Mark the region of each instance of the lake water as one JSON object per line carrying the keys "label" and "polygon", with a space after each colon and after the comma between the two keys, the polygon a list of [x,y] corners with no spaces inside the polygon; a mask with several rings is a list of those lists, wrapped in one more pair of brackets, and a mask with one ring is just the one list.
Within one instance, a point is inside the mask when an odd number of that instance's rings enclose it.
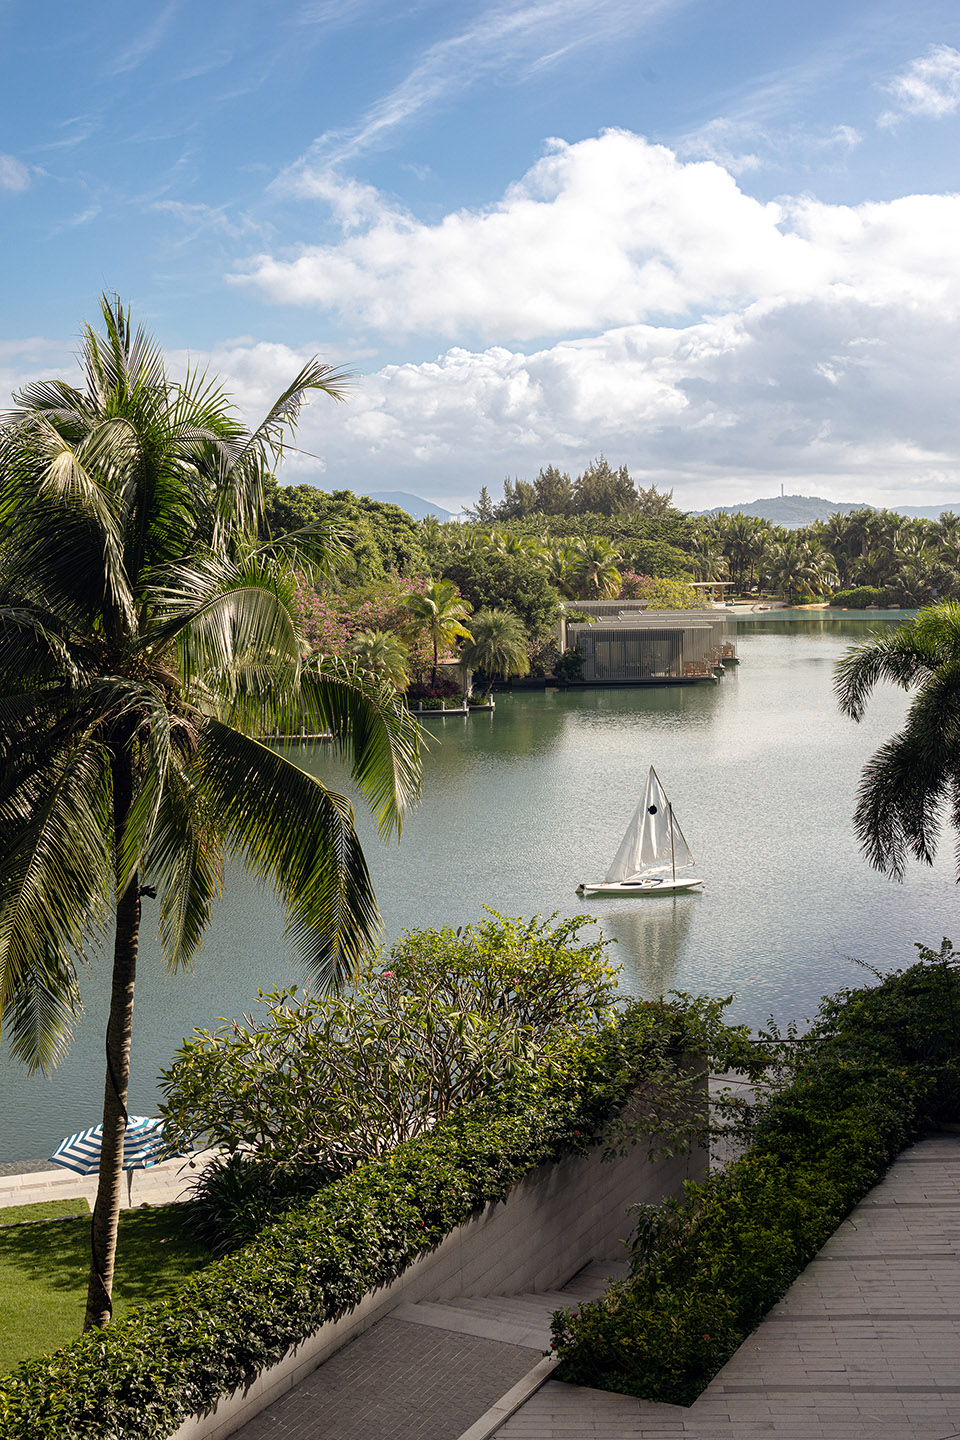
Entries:
{"label": "lake water", "polygon": [[[913,866],[900,886],[873,872],[857,852],[851,822],[859,773],[868,756],[900,725],[907,701],[902,691],[882,687],[859,726],[839,716],[832,693],[834,662],[872,627],[861,619],[804,613],[740,622],[740,662],[716,685],[643,689],[532,692],[498,696],[496,714],[428,722],[433,743],[425,764],[425,801],[406,826],[401,844],[383,847],[364,816],[360,824],[389,938],[406,928],[463,923],[480,918],[485,903],[507,915],[590,913],[613,940],[625,990],[647,996],[671,989],[735,995],[730,1017],[754,1024],[810,1017],[823,993],[870,978],[849,956],[887,970],[912,961],[914,940],[934,945],[953,933],[957,904],[949,842],[934,868]],[[256,990],[287,982],[294,974],[276,902],[239,872],[232,875],[192,976],[166,976],[145,934],[134,1025],[131,1113],[154,1111],[156,1072],[194,1025],[209,1027],[248,1008]],[[65,1133],[98,1122],[103,1088],[103,1021],[108,991],[106,965],[92,970],[84,986],[90,1019],[80,1026],[68,1057],[52,1080],[29,1077],[0,1055],[0,1163],[45,1156]],[[578,898],[577,883],[603,876],[641,792],[650,763],[655,765],[707,883],[703,893],[659,898]],[[328,750],[321,746],[293,752],[311,772],[342,785]]]}

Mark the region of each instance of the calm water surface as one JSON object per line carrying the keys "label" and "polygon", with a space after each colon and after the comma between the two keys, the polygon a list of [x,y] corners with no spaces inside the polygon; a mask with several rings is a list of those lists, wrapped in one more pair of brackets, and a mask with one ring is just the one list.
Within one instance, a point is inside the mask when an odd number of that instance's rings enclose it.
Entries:
{"label": "calm water surface", "polygon": [[[496,715],[431,722],[423,805],[410,820],[400,845],[382,846],[364,816],[360,822],[389,938],[403,929],[475,921],[486,903],[508,915],[591,913],[613,940],[625,990],[647,996],[672,988],[735,996],[730,1016],[752,1023],[810,1017],[822,993],[870,978],[849,956],[887,970],[912,960],[914,940],[934,945],[953,933],[957,904],[948,845],[934,869],[914,866],[901,886],[870,871],[856,849],[851,823],[860,768],[902,719],[907,697],[890,687],[878,691],[861,726],[840,718],[831,692],[834,662],[871,627],[853,618],[804,616],[740,623],[740,663],[715,686],[535,693],[498,697]],[[135,1020],[130,1112],[151,1114],[156,1103],[155,1076],[185,1034],[247,1009],[255,992],[295,976],[277,904],[240,873],[233,873],[193,975],[169,977],[160,969],[149,937],[143,947]],[[103,1023],[108,989],[104,967],[92,970],[84,988],[91,1019],[79,1027],[71,1052],[53,1080],[29,1078],[4,1055],[0,1056],[0,1162],[47,1155],[63,1134],[98,1121],[103,1087]],[[707,882],[703,894],[646,899],[578,898],[577,882],[603,876],[654,763]],[[310,771],[341,785],[342,776],[323,747],[293,752]]]}

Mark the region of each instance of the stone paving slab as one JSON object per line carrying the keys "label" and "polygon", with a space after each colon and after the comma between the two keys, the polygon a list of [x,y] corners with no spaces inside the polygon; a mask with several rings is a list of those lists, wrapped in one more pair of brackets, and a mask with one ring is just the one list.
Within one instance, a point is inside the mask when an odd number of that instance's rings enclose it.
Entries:
{"label": "stone paving slab", "polygon": [[386,1318],[338,1352],[292,1390],[246,1424],[238,1434],[244,1440],[454,1440],[535,1364],[538,1355],[530,1349]]}
{"label": "stone paving slab", "polygon": [[956,1440],[960,1435],[960,1135],[931,1137],[906,1152],[842,1225],[787,1293],[690,1408],[662,1405],[550,1380],[497,1433],[497,1440],[658,1440],[681,1436],[689,1440],[923,1440]]}

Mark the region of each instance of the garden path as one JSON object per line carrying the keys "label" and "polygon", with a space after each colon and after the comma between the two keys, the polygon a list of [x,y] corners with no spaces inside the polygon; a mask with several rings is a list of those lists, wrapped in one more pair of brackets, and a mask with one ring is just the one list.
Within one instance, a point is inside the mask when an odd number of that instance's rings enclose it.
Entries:
{"label": "garden path", "polygon": [[907,1149],[850,1215],[770,1313],[690,1408],[659,1404],[549,1380],[495,1432],[499,1440],[720,1440],[954,1440],[960,1435],[960,1134],[937,1134]]}

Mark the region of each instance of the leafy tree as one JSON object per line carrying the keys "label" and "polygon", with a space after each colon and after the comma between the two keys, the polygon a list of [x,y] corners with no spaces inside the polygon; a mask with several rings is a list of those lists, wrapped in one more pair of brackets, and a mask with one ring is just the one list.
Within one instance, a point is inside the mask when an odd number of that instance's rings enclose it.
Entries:
{"label": "leafy tree", "polygon": [[644,518],[653,519],[668,516],[673,509],[673,490],[663,492],[659,490],[655,483],[648,488],[637,486],[637,511]]}
{"label": "leafy tree", "polygon": [[548,579],[542,561],[527,554],[502,554],[487,548],[474,553],[453,555],[444,564],[444,575],[455,584],[472,609],[509,607],[519,615],[531,642],[548,638],[556,628],[559,615],[558,594]]}
{"label": "leafy tree", "polygon": [[0,432],[0,695],[4,718],[0,746],[0,1007],[18,1057],[44,1069],[57,1062],[77,1003],[75,959],[103,939],[112,916],[114,933],[100,1176],[94,1213],[86,1328],[110,1319],[134,995],[143,896],[156,899],[162,951],[172,969],[188,966],[198,950],[219,886],[225,849],[240,854],[255,875],[274,883],[287,904],[295,952],[313,974],[330,983],[353,971],[378,931],[378,913],[349,803],[253,737],[278,730],[329,730],[352,760],[353,776],[385,836],[398,827],[419,786],[418,731],[403,711],[349,668],[333,663],[305,667],[292,605],[297,577],[277,547],[257,548],[253,540],[262,517],[264,476],[310,389],[338,395],[341,376],[314,361],[306,365],[253,433],[242,427],[217,382],[192,372],[181,385],[168,380],[160,351],[116,300],[103,298],[103,334],[84,327],[81,358],[86,388],[48,380],[25,387]]}
{"label": "leafy tree", "polygon": [[482,672],[487,681],[483,696],[489,695],[495,680],[499,678],[505,680],[511,675],[525,676],[530,670],[530,659],[523,625],[515,612],[501,608],[488,608],[477,611],[471,618],[472,639],[467,642],[461,652],[461,659],[465,665]]}
{"label": "leafy tree", "polygon": [[573,483],[568,473],[559,471],[553,464],[541,469],[534,482],[537,510],[540,514],[565,515],[572,513],[575,507],[575,493]]}
{"label": "leafy tree", "polygon": [[248,1148],[279,1166],[344,1171],[433,1126],[456,1109],[481,1098],[520,1069],[529,1070],[600,1030],[613,1013],[615,971],[605,959],[606,940],[587,941],[580,935],[585,919],[512,919],[493,914],[475,926],[409,932],[394,945],[387,961],[368,965],[348,994],[324,996],[296,987],[260,997],[259,1014],[213,1032],[195,1031],[162,1074],[163,1112],[173,1136],[185,1143],[199,1136],[230,1152]]}
{"label": "leafy tree", "polygon": [[440,650],[449,648],[457,638],[471,639],[470,632],[463,623],[470,616],[470,608],[461,599],[454,584],[446,579],[436,582],[421,593],[414,593],[408,597],[408,608],[411,618],[411,627],[414,631],[421,630],[428,635],[433,649],[432,686],[436,685]]}
{"label": "leafy tree", "polygon": [[353,586],[379,580],[393,572],[407,577],[424,575],[428,569],[418,522],[399,507],[340,490],[329,493],[309,485],[287,486],[268,483],[261,533],[264,538],[280,539],[307,526],[321,526],[347,542],[337,562],[336,575],[340,583]]}
{"label": "leafy tree", "polygon": [[637,507],[637,492],[625,466],[614,472],[602,454],[578,476],[575,484],[576,506],[580,513],[593,513],[610,516]]}
{"label": "leafy tree", "polygon": [[504,497],[494,512],[494,518],[498,521],[525,516],[536,512],[537,502],[535,487],[529,482],[518,480],[511,480],[508,475],[504,481]]}
{"label": "leafy tree", "polygon": [[859,722],[875,685],[886,680],[914,693],[903,729],[876,752],[862,773],[854,824],[861,846],[876,869],[902,880],[909,854],[930,865],[934,860],[945,807],[953,828],[960,831],[960,603],[949,602],[924,610],[913,620],[848,651],[837,667],[836,688],[841,711]]}
{"label": "leafy tree", "polygon": [[493,522],[495,511],[487,486],[483,486],[475,507],[466,507],[465,514],[481,524],[488,524]]}

